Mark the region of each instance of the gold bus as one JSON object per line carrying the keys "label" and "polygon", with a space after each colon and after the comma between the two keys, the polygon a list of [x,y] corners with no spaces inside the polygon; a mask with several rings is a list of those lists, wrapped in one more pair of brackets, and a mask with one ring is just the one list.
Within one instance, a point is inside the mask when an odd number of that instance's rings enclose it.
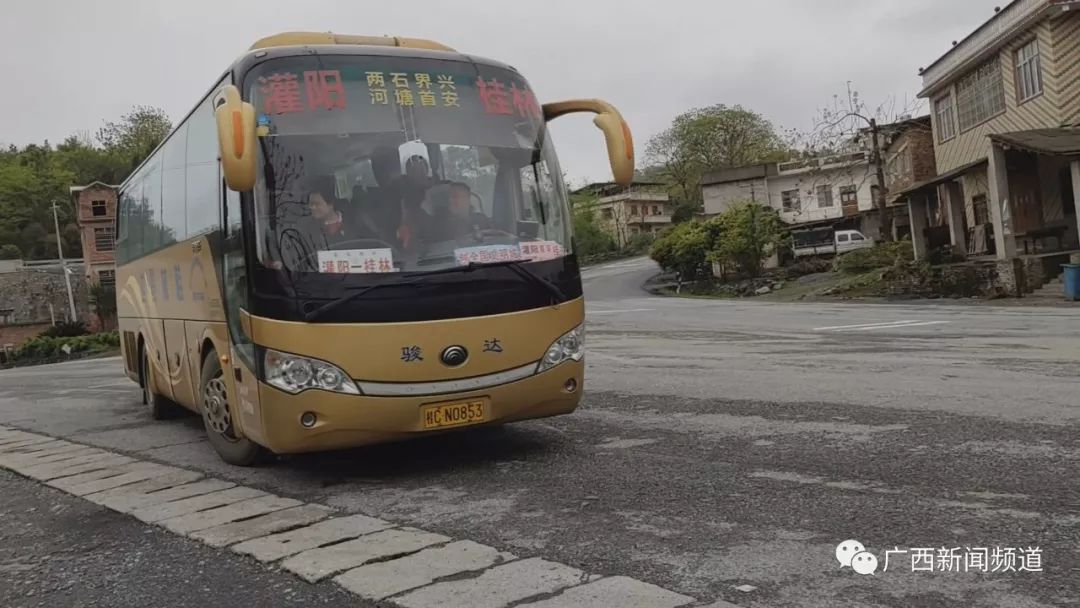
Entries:
{"label": "gold bus", "polygon": [[293,32],[262,39],[232,65],[160,146],[121,186],[118,226],[118,308],[126,373],[141,386],[150,416],[161,419],[181,406],[201,414],[212,446],[226,462],[249,466],[263,454],[326,450],[410,438],[461,427],[496,424],[568,413],[577,408],[583,385],[584,303],[566,190],[545,122],[570,112],[590,112],[605,137],[615,181],[628,184],[634,169],[630,130],[612,105],[591,99],[539,104],[528,82],[513,67],[458,52],[432,41]]}

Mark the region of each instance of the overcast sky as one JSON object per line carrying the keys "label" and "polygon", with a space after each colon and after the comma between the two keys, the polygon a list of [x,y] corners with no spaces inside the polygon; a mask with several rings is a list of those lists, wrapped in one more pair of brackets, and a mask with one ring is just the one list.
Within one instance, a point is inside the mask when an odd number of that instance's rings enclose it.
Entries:
{"label": "overcast sky", "polygon": [[[161,107],[175,120],[185,114],[229,63],[260,37],[287,30],[310,30],[371,35],[427,37],[469,53],[498,59],[515,66],[529,79],[542,102],[575,97],[603,97],[620,108],[634,131],[640,160],[646,141],[685,109],[717,103],[740,104],[763,114],[781,128],[807,128],[816,112],[851,82],[867,103],[895,99],[898,107],[913,99],[919,87],[918,71],[992,15],[994,6],[1007,0],[665,0],[548,0],[529,2],[485,0],[172,0],[6,0],[0,22],[0,68],[7,78],[0,90],[0,144],[58,141],[77,131],[92,133],[106,120],[116,119],[136,103]],[[574,181],[610,179],[602,138],[585,115],[573,115],[553,122],[552,132],[564,167]]]}

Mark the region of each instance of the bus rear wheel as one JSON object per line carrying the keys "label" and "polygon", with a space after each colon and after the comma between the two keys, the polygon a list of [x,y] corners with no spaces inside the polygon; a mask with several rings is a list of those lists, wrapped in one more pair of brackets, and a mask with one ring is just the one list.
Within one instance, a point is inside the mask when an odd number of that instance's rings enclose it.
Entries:
{"label": "bus rear wheel", "polygon": [[233,414],[235,408],[230,402],[222,368],[216,352],[212,351],[207,355],[202,367],[200,386],[200,410],[209,441],[214,449],[225,462],[239,466],[252,466],[261,460],[265,452],[262,447],[248,439],[242,437],[236,432]]}

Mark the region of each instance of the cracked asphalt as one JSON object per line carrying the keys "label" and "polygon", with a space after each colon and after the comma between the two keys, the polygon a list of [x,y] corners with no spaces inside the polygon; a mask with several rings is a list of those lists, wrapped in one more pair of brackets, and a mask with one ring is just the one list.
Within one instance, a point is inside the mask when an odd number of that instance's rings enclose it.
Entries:
{"label": "cracked asphalt", "polygon": [[[0,424],[60,436],[210,473],[233,481],[490,545],[526,557],[539,556],[592,572],[625,575],[708,601],[725,600],[746,607],[906,607],[975,606],[1014,608],[1080,605],[1080,488],[1073,482],[1080,455],[1077,363],[1080,358],[1080,309],[941,304],[775,303],[652,297],[639,286],[657,271],[649,260],[636,259],[585,270],[588,322],[586,398],[581,410],[568,416],[373,448],[286,458],[259,469],[237,469],[220,462],[203,439],[201,424],[194,416],[155,424],[140,411],[137,388],[123,376],[117,359],[0,372]],[[913,548],[1038,548],[1042,563],[1036,572],[912,572],[911,564],[895,553],[888,570],[862,576],[838,565],[833,549],[845,539],[857,539],[883,561],[886,550]],[[22,482],[3,493],[28,493]]]}

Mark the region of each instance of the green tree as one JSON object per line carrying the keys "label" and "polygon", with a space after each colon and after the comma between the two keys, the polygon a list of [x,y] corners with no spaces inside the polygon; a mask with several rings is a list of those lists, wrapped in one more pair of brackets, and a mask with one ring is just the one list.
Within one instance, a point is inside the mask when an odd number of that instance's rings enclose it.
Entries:
{"label": "green tree", "polygon": [[97,139],[106,154],[114,156],[113,162],[118,162],[120,167],[126,167],[126,171],[130,172],[160,144],[172,129],[171,122],[163,111],[157,108],[146,106],[136,106],[116,122],[107,122],[97,133]]}
{"label": "green tree", "polygon": [[575,194],[570,196],[573,218],[574,243],[579,257],[585,259],[613,252],[618,248],[612,236],[598,223],[594,207],[598,199],[594,194]]}
{"label": "green tree", "polygon": [[709,261],[720,263],[723,268],[735,268],[744,276],[758,277],[764,269],[764,263],[769,257],[788,242],[789,237],[788,232],[777,210],[754,202],[743,202],[735,205],[710,221],[715,230],[715,238],[708,256]]}
{"label": "green tree", "polygon": [[703,222],[687,222],[672,227],[655,240],[650,251],[650,257],[666,270],[675,272],[678,283],[677,290],[681,290],[682,282],[689,280],[695,280],[709,274],[707,258],[711,245],[710,229]]}
{"label": "green tree", "polygon": [[0,245],[0,259],[5,260],[12,260],[21,259],[22,254],[18,246],[12,243],[8,243],[6,244]]}
{"label": "green tree", "polygon": [[671,196],[683,209],[676,211],[682,220],[700,208],[702,199],[700,184],[702,176],[710,170],[783,160],[787,158],[789,150],[771,122],[757,113],[739,106],[731,107],[721,104],[693,109],[676,117],[670,127],[652,138],[646,146],[646,168],[640,173],[658,177],[668,184]]}
{"label": "green tree", "polygon": [[115,289],[111,286],[102,285],[101,283],[95,283],[90,288],[90,298],[103,330],[111,327],[117,312],[117,305]]}

